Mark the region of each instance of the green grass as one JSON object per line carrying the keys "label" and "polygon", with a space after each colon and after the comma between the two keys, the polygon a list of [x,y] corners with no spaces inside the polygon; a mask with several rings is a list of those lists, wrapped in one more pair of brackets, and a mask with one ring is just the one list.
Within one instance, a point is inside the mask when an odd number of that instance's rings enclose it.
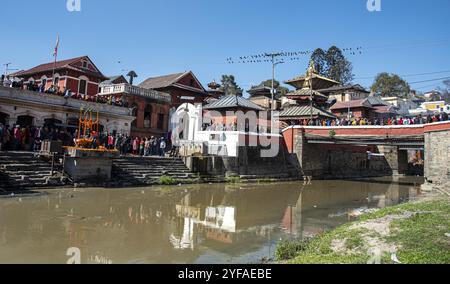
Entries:
{"label": "green grass", "polygon": [[[331,231],[319,235],[308,242],[292,243],[283,242],[278,246],[276,254],[278,261],[295,264],[366,264],[371,258],[367,242],[367,238],[375,239],[397,248],[396,254],[401,263],[406,264],[450,264],[450,238],[446,236],[450,231],[450,199],[442,199],[408,203],[379,210],[373,213],[362,216],[358,221],[341,226]],[[364,228],[354,228],[359,224],[375,220],[379,221],[383,218],[397,215],[401,216],[408,212],[412,213],[410,218],[395,219],[389,224],[390,234],[383,236],[374,231]],[[392,263],[390,254],[385,252],[381,257],[381,263]],[[338,249],[336,243],[339,244]]]}
{"label": "green grass", "polygon": [[228,176],[230,177],[226,177],[226,182],[232,184],[236,184],[241,183],[241,178],[238,176]]}
{"label": "green grass", "polygon": [[172,177],[166,176],[161,176],[159,180],[159,183],[162,185],[174,185],[178,184],[178,181]]}

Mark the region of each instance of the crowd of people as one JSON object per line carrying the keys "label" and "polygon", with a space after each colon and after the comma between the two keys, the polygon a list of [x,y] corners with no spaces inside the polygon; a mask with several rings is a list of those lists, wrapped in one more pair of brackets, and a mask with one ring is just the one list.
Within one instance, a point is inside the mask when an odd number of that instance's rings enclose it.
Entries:
{"label": "crowd of people", "polygon": [[23,80],[15,81],[17,80],[11,80],[9,76],[2,75],[0,81],[1,86],[10,88],[23,89],[43,94],[48,94],[55,95],[67,98],[82,100],[90,102],[113,105],[123,107],[128,107],[128,103],[125,98],[119,97],[117,98],[113,96],[108,97],[96,96],[90,96],[83,94],[73,92],[68,88],[61,88],[52,84],[49,88],[46,88],[46,84],[42,81],[39,85],[38,83],[31,81],[25,84]]}
{"label": "crowd of people", "polygon": [[158,138],[153,136],[149,139],[148,137],[144,138],[135,137],[134,140],[132,137],[125,135],[115,135],[110,134],[107,138],[107,147],[110,149],[116,149],[120,151],[121,155],[125,155],[130,154],[136,156],[148,157],[149,156],[158,156],[165,157],[168,146],[165,137]]}
{"label": "crowd of people", "polygon": [[62,142],[66,145],[72,145],[73,137],[70,132],[66,131],[54,126],[34,127],[27,126],[23,128],[19,125],[12,127],[0,123],[0,151],[40,151],[42,141],[47,140],[57,140]]}
{"label": "crowd of people", "polygon": [[444,112],[439,114],[434,115],[430,115],[424,116],[420,115],[412,117],[405,117],[401,116],[383,119],[373,118],[374,119],[360,118],[355,118],[347,119],[349,118],[333,119],[323,119],[303,120],[300,125],[307,126],[348,126],[382,126],[405,125],[420,125],[434,123],[436,122],[449,121],[449,114]]}
{"label": "crowd of people", "polygon": [[[32,151],[37,152],[41,150],[42,140],[61,141],[63,146],[74,146],[78,137],[78,130],[71,132],[64,128],[47,125],[43,127],[22,127],[18,125],[12,128],[0,123],[0,151]],[[155,137],[147,138],[132,137],[120,134],[116,135],[112,134],[102,133],[95,136],[92,147],[95,148],[102,146],[108,149],[117,149],[123,155],[130,155],[147,157],[148,156],[160,156],[164,157],[169,147],[168,142],[164,137],[159,138]]]}

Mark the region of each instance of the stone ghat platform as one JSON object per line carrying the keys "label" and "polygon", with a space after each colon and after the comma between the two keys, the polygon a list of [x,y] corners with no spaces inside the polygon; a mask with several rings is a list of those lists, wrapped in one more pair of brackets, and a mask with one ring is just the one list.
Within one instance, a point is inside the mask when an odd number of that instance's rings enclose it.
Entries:
{"label": "stone ghat platform", "polygon": [[26,152],[0,152],[0,194],[2,193],[14,191],[14,192],[25,191],[30,188],[56,187],[59,186],[71,185],[71,181],[61,175],[62,167],[56,163],[54,167],[54,172],[52,175],[52,168],[51,159],[39,157],[34,153]]}
{"label": "stone ghat platform", "polygon": [[116,187],[143,186],[154,185],[160,184],[160,177],[165,176],[171,178],[179,183],[190,183],[199,182],[197,175],[194,174],[188,169],[180,158],[143,157],[122,157],[113,160],[112,173],[112,177],[107,186]]}
{"label": "stone ghat platform", "polygon": [[[220,174],[210,175],[203,175],[192,172],[181,158],[172,158],[150,157],[146,158],[138,157],[121,157],[112,159],[112,172],[110,181],[84,182],[76,182],[66,174],[62,175],[62,157],[55,158],[54,171],[53,176],[51,170],[51,159],[39,157],[37,153],[23,152],[0,152],[0,195],[4,194],[17,193],[25,193],[35,189],[39,189],[63,187],[93,187],[98,186],[110,188],[125,187],[142,187],[161,184],[160,178],[164,176],[168,177],[177,184],[216,183],[225,183],[230,181],[225,176]],[[262,180],[285,181],[298,179],[290,176],[270,175],[266,174],[262,175],[252,175],[248,174],[239,176],[239,182],[246,183],[259,182]]]}

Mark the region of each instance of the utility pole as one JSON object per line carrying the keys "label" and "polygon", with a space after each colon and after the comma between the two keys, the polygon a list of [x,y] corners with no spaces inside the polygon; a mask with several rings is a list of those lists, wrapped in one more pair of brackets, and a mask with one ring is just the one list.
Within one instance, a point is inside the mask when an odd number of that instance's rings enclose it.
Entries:
{"label": "utility pole", "polygon": [[313,118],[313,75],[311,72],[310,77],[310,120],[312,124]]}
{"label": "utility pole", "polygon": [[5,78],[8,74],[7,75],[9,68],[7,67],[13,63],[7,63],[2,65],[6,66],[5,67],[4,72]]}
{"label": "utility pole", "polygon": [[283,54],[281,53],[267,53],[264,55],[271,58],[272,68],[272,75],[271,94],[271,133],[273,130],[273,113],[275,109],[275,105],[274,103],[275,97],[274,99],[275,89],[274,85],[275,79],[275,68],[278,64],[282,64],[285,62],[281,61],[276,61],[275,59]]}

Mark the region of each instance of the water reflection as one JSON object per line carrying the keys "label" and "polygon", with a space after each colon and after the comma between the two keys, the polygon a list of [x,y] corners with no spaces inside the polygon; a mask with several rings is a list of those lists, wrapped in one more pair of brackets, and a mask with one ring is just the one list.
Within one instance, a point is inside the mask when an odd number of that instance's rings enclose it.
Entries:
{"label": "water reflection", "polygon": [[112,190],[90,189],[71,191],[53,191],[47,196],[16,199],[0,199],[0,263],[65,263],[68,258],[65,254],[68,248],[77,246],[81,251],[82,263],[242,263],[255,262],[264,257],[272,257],[277,242],[281,239],[297,239],[312,236],[346,222],[368,210],[392,205],[417,196],[421,193],[417,187],[394,184],[362,182],[320,181],[311,184],[291,183],[239,186],[225,185],[206,185],[186,187]]}

